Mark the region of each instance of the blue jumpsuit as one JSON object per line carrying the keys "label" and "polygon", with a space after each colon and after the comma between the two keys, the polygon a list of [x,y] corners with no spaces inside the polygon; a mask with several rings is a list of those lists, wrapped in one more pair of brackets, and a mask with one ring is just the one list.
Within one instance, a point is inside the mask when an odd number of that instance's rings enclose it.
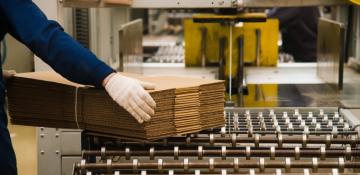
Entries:
{"label": "blue jumpsuit", "polygon": [[[82,46],[63,31],[62,27],[55,21],[48,20],[38,7],[30,0],[0,0],[0,40],[4,39],[4,35],[8,33],[24,44],[48,64],[57,72],[72,81],[83,84],[92,85],[100,87],[103,80],[106,76],[113,72],[111,68],[101,61],[93,54],[88,50]],[[13,175],[17,174],[16,161],[9,134],[7,127],[7,117],[3,107],[5,99],[5,89],[3,77],[0,76],[0,159],[0,175]],[[2,74],[2,70],[0,69],[0,75]]]}

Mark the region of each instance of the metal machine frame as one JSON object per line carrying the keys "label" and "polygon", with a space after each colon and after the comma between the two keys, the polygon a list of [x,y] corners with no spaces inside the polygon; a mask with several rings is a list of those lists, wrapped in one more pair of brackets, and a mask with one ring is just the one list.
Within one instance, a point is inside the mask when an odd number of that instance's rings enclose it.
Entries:
{"label": "metal machine frame", "polygon": [[[41,175],[49,174],[56,175],[71,175],[73,172],[73,166],[75,162],[80,162],[84,153],[82,150],[89,150],[96,149],[96,145],[105,145],[108,143],[100,138],[90,137],[78,130],[46,128],[42,127],[37,129],[38,137],[38,152],[39,156],[38,161],[38,174]],[[320,108],[325,111],[329,110],[334,111],[339,111],[340,115],[343,115],[345,120],[352,126],[360,124],[360,120],[351,110],[345,109],[340,109],[333,107]],[[272,109],[275,111],[290,111],[295,109],[295,108],[281,107],[276,108],[225,108],[225,113],[234,112],[240,112],[249,109],[254,112],[259,111],[268,111]],[[319,108],[311,107],[305,107],[303,108],[296,108],[300,111],[304,112],[314,112],[314,114],[319,111]],[[225,134],[237,131],[231,129],[234,124],[228,123],[227,125],[232,127],[219,130],[219,132]],[[115,142],[120,145],[123,144],[121,140]],[[213,130],[217,132],[217,129]],[[114,141],[109,141],[109,143]]]}
{"label": "metal machine frame", "polygon": [[[202,0],[198,1],[188,0],[134,0],[131,6],[133,8],[154,8],[158,9],[163,8],[170,8],[174,9],[179,8],[232,8],[255,7],[283,7],[300,6],[323,5],[339,5],[349,3],[345,0]],[[62,0],[64,6],[69,7],[77,7],[81,6],[85,7],[89,7],[86,1],[72,0]],[[102,7],[103,5],[100,0],[87,1],[92,4],[96,4],[100,5],[94,7]]]}

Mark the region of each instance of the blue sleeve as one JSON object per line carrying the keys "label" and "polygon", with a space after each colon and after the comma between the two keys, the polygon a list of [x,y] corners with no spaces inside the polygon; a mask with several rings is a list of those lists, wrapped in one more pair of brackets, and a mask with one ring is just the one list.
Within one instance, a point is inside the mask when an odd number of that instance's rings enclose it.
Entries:
{"label": "blue sleeve", "polygon": [[53,68],[57,72],[66,78],[72,81],[83,84],[96,86],[100,87],[104,78],[114,71],[111,68],[101,61],[92,53],[81,45],[67,34],[63,30],[61,26],[57,22],[49,20],[46,17],[38,7],[30,0],[0,0],[0,10],[4,16],[6,26],[4,26],[8,33],[9,33],[32,50],[39,57]]}

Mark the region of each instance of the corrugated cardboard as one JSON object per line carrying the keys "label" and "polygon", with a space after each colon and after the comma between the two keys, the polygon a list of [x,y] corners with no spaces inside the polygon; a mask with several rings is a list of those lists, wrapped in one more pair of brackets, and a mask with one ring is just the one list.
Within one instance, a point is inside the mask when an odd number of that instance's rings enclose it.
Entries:
{"label": "corrugated cardboard", "polygon": [[104,90],[71,82],[53,72],[37,72],[35,73],[29,73],[17,74],[9,83],[8,91],[9,107],[9,111],[12,122],[16,124],[63,128],[77,128],[86,130],[103,135],[108,135],[139,140],[151,140],[168,137],[179,134],[184,134],[197,132],[203,129],[207,129],[224,125],[223,111],[224,109],[224,85],[222,81],[197,79],[165,76],[163,77],[148,77],[132,74],[122,74],[126,76],[156,84],[156,89],[148,91],[157,103],[155,114],[150,121],[140,125],[131,115],[112,100]]}

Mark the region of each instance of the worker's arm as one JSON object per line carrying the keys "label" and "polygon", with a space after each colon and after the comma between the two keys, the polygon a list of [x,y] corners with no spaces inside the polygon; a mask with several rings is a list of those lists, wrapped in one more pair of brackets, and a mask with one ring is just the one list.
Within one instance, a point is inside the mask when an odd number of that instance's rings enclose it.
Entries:
{"label": "worker's arm", "polygon": [[301,15],[301,10],[300,12],[299,8],[291,8],[285,7],[287,8],[275,8],[269,11],[268,16],[270,18],[278,18],[280,23],[280,28],[286,27],[287,26],[294,22],[296,22],[298,16]]}
{"label": "worker's arm", "polygon": [[97,86],[104,86],[109,95],[121,106],[125,108],[128,112],[132,114],[137,121],[141,123],[150,120],[150,116],[154,114],[155,102],[151,97],[143,88],[150,88],[146,86],[139,81],[116,74],[111,68],[101,61],[92,53],[87,49],[82,46],[63,31],[62,27],[55,21],[48,20],[39,8],[30,0],[0,0],[0,14],[7,20],[0,23],[6,25],[2,27],[9,33],[32,50],[38,56],[53,68],[54,70],[70,80],[78,83]]}
{"label": "worker's arm", "polygon": [[0,10],[8,21],[4,21],[7,32],[13,36],[28,47],[38,56],[48,64],[56,71],[68,79],[83,84],[101,86],[102,82],[110,73],[115,72],[111,68],[101,61],[92,53],[77,42],[64,32],[61,26],[57,22],[49,20],[46,17],[36,5],[30,0],[0,0]]}

